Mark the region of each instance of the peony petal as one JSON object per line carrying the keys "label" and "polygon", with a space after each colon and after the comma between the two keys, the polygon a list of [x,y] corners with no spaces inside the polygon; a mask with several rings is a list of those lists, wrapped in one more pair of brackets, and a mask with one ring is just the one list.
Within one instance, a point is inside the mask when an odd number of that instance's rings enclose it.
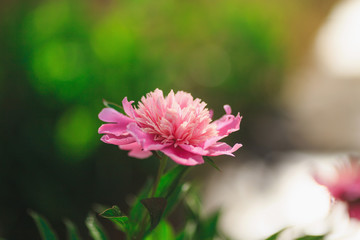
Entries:
{"label": "peony petal", "polygon": [[212,120],[213,114],[214,113],[212,109],[209,109],[209,116]]}
{"label": "peony petal", "polygon": [[225,137],[221,136],[214,136],[216,137],[212,137],[206,140],[203,144],[203,148],[206,149],[214,144],[219,140]]}
{"label": "peony petal", "polygon": [[348,205],[347,208],[348,206],[348,211],[350,218],[356,218],[354,219],[360,220],[360,203],[358,202],[348,202],[347,205]]}
{"label": "peony petal", "polygon": [[123,124],[127,124],[134,121],[128,117],[120,113],[114,109],[110,108],[105,108],[98,114],[99,119],[105,122],[119,123]]}
{"label": "peony petal", "polygon": [[156,150],[160,150],[166,147],[171,145],[171,143],[168,143],[164,144],[158,141],[155,141],[154,139],[154,135],[143,132],[139,126],[135,123],[132,123],[127,126],[127,130],[136,140],[142,147],[143,149],[147,151]]}
{"label": "peony petal", "polygon": [[231,133],[239,130],[240,128],[240,123],[242,118],[238,113],[236,117],[233,115],[224,115],[223,117],[218,120],[214,121],[213,123],[217,125],[218,135],[224,137],[228,136]]}
{"label": "peony petal", "polygon": [[123,150],[128,150],[130,151],[128,154],[129,156],[141,159],[147,158],[152,155],[152,152],[150,151],[143,151],[141,146],[136,142],[131,143],[126,145],[120,145],[119,148]]}
{"label": "peony petal", "polygon": [[101,137],[101,141],[102,141],[109,144],[120,145],[124,145],[129,144],[135,142],[136,142],[135,138],[131,136],[127,135],[128,136],[123,135],[121,136],[117,136],[110,134],[108,134]]}
{"label": "peony petal", "polygon": [[123,108],[125,112],[129,117],[134,118],[135,118],[134,110],[132,106],[132,103],[134,103],[134,101],[130,101],[130,103],[127,99],[127,97],[125,97],[122,101]]}
{"label": "peony petal", "polygon": [[191,166],[200,164],[204,163],[204,161],[201,155],[194,154],[183,149],[179,147],[175,147],[171,146],[170,147],[160,150],[178,164]]}
{"label": "peony petal", "polygon": [[224,109],[227,115],[230,115],[232,111],[231,112],[231,107],[228,105],[224,105]]}
{"label": "peony petal", "polygon": [[98,130],[98,133],[101,134],[111,134],[116,136],[120,136],[122,134],[127,131],[127,125],[125,124],[102,124]]}
{"label": "peony petal", "polygon": [[236,144],[232,147],[225,143],[221,142],[220,142],[211,146],[207,149],[209,152],[208,156],[212,156],[227,155],[234,156],[232,153],[236,151],[241,147],[242,147],[242,144]]}
{"label": "peony petal", "polygon": [[184,144],[179,144],[180,147],[185,150],[192,153],[200,155],[206,155],[210,152],[209,151],[204,149],[205,148],[200,147],[192,146],[194,145]]}

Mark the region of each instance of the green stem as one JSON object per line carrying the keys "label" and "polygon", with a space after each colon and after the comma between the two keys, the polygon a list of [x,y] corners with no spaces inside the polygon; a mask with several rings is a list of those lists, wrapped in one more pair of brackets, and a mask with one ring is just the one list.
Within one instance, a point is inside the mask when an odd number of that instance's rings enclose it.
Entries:
{"label": "green stem", "polygon": [[[162,174],[163,176],[164,169],[165,169],[168,157],[166,156],[164,156],[160,157],[156,152],[156,154],[159,158],[160,161],[159,164],[157,175],[155,179],[155,181],[152,188],[150,196],[147,197],[153,198],[154,197],[160,181]],[[139,234],[133,239],[138,240],[143,240],[143,236],[146,230],[146,215],[144,214],[140,222],[140,229]]]}
{"label": "green stem", "polygon": [[160,161],[157,175],[151,192],[150,198],[154,197],[158,186],[162,175],[164,171],[167,161],[168,157],[166,156],[164,156],[160,158]]}

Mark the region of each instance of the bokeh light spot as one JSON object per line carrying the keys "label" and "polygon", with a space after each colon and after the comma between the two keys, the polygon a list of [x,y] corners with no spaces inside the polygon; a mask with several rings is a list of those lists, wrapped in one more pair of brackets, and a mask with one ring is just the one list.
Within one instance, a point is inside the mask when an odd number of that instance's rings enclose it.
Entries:
{"label": "bokeh light spot", "polygon": [[51,38],[58,33],[63,31],[66,27],[66,26],[70,24],[70,9],[67,1],[52,1],[45,4],[41,5],[34,11],[30,17],[29,22],[29,26],[28,27],[31,32],[31,37],[34,40],[42,40]]}
{"label": "bokeh light spot", "polygon": [[67,111],[59,120],[57,124],[55,137],[58,151],[63,157],[65,159],[73,161],[80,161],[86,158],[94,149],[98,142],[97,126],[96,115],[91,113],[87,108],[83,107],[76,107]]}
{"label": "bokeh light spot", "polygon": [[120,18],[114,15],[105,19],[101,22],[94,28],[93,33],[91,38],[91,42],[93,49],[95,53],[102,61],[107,62],[113,62],[128,56],[132,51],[134,47],[134,41],[135,39],[132,32],[124,25]]}
{"label": "bokeh light spot", "polygon": [[87,84],[87,66],[85,62],[85,57],[80,45],[72,42],[49,42],[42,47],[37,49],[34,53],[34,58],[32,64],[33,71],[35,76],[34,81],[35,87],[43,93],[54,93],[59,97],[63,99],[71,99],[81,93]]}

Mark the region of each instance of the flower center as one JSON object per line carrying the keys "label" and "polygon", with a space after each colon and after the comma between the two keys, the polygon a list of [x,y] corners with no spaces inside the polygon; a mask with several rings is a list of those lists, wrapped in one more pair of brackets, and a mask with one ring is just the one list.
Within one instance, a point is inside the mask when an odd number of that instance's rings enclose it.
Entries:
{"label": "flower center", "polygon": [[154,139],[162,142],[163,143],[172,143],[176,146],[179,144],[183,144],[198,145],[209,138],[217,135],[216,126],[211,123],[212,119],[205,103],[198,99],[194,99],[190,94],[180,91],[174,94],[172,90],[166,98],[163,97],[162,91],[157,89],[141,99],[137,109],[135,109],[137,122],[144,132],[154,135]]}

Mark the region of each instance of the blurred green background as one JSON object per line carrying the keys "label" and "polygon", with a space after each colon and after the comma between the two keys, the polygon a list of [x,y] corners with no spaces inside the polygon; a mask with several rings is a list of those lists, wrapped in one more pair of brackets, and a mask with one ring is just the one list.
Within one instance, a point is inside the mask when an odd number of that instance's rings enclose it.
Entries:
{"label": "blurred green background", "polygon": [[214,110],[216,118],[223,114],[222,105],[230,104],[234,112],[240,112],[244,117],[240,130],[228,142],[242,142],[245,146],[237,155],[241,158],[242,152],[250,151],[260,155],[271,151],[292,148],[287,141],[281,138],[271,142],[272,131],[279,130],[277,123],[282,113],[276,108],[277,98],[287,73],[296,67],[312,39],[314,33],[330,8],[335,1],[285,0],[240,0],[189,1],[167,0],[149,1],[145,0],[125,1],[99,0],[85,1],[77,0],[41,1],[0,1],[0,100],[1,107],[0,182],[0,236],[9,239],[39,239],[36,227],[27,213],[27,209],[32,209],[48,217],[58,232],[64,231],[62,220],[67,217],[80,226],[81,231],[86,232],[83,221],[95,203],[108,205],[117,204],[124,209],[128,208],[125,200],[137,191],[149,175],[155,172],[157,159],[140,160],[129,158],[126,153],[99,141],[97,130],[101,123],[96,116],[102,108],[102,99],[119,103],[125,96],[136,101],[143,95],[157,88],[163,89],[166,94],[170,89],[187,91],[204,100]]}

